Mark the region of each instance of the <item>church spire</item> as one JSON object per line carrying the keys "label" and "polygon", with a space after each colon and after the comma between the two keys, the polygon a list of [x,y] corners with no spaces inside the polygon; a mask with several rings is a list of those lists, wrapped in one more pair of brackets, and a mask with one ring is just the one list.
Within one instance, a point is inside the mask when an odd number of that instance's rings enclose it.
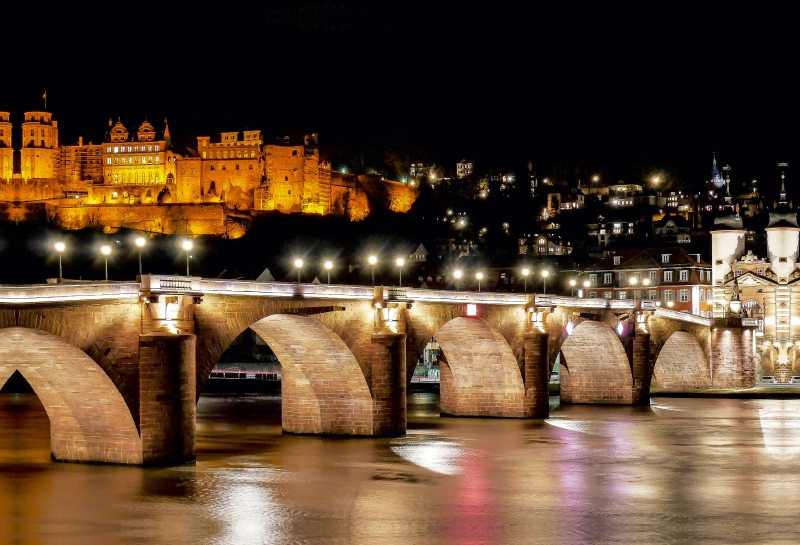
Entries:
{"label": "church spire", "polygon": [[[782,170],[781,175],[781,182],[780,203],[787,203],[787,197],[785,187],[785,172],[786,171]],[[788,163],[779,163],[778,166],[781,167],[788,167]]]}

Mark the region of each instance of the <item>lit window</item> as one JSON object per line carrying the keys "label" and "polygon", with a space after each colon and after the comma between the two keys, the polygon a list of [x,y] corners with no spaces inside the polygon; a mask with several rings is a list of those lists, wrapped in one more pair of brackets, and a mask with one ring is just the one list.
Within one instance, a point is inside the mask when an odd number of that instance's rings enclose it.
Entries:
{"label": "lit window", "polygon": [[107,149],[107,153],[111,153],[112,151],[112,150],[111,146],[108,146]]}
{"label": "lit window", "polygon": [[111,157],[107,158],[107,164],[110,165],[111,163],[111,158],[109,158]]}
{"label": "lit window", "polygon": [[160,159],[159,155],[158,157],[157,155],[155,158],[155,163],[158,164]]}
{"label": "lit window", "polygon": [[590,282],[592,285],[596,285],[597,283],[597,274],[589,274]]}
{"label": "lit window", "polygon": [[159,145],[155,145],[155,151],[159,151],[160,147]]}
{"label": "lit window", "polygon": [[620,300],[624,300],[627,299],[627,292],[625,291],[620,291],[619,294],[619,298]]}
{"label": "lit window", "polygon": [[700,298],[700,302],[705,302],[705,290],[700,290],[699,293]]}
{"label": "lit window", "polygon": [[607,299],[612,299],[613,297],[613,292],[609,291],[605,291],[607,292],[604,292],[604,298]]}
{"label": "lit window", "polygon": [[119,151],[119,147],[118,146],[114,146],[113,152],[116,153],[120,152]]}

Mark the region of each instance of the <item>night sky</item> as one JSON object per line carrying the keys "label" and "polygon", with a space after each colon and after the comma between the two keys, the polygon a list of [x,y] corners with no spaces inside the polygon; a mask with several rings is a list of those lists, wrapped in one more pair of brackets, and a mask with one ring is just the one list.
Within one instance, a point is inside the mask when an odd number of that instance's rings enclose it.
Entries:
{"label": "night sky", "polygon": [[657,171],[684,185],[702,184],[710,175],[711,153],[716,152],[721,165],[730,163],[735,184],[759,178],[764,188],[778,179],[778,161],[798,164],[795,20],[782,11],[680,8],[662,3],[633,8],[565,6],[557,7],[497,8],[494,2],[379,2],[366,7],[354,2],[296,1],[168,8],[150,4],[113,3],[101,8],[22,8],[6,22],[11,35],[3,61],[0,109],[11,111],[17,123],[25,109],[41,108],[41,92],[48,90],[48,107],[60,122],[62,143],[101,139],[109,118],[121,117],[131,129],[146,116],[153,122],[168,116],[173,137],[178,145],[195,145],[194,136],[254,127],[263,130],[268,140],[286,134],[318,132],[335,167],[360,157],[365,167],[381,161],[387,149],[404,159],[432,161],[452,167],[462,156],[475,161],[478,168],[516,168],[530,160],[538,174],[571,181],[598,173],[608,180],[639,181]]}

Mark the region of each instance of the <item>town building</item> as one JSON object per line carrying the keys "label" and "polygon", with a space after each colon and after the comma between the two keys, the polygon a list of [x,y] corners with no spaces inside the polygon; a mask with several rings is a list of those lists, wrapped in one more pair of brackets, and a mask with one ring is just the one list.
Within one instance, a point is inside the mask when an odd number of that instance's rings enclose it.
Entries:
{"label": "town building", "polygon": [[689,254],[681,247],[674,247],[620,250],[609,255],[585,269],[582,282],[589,282],[582,296],[589,298],[602,298],[612,300],[624,300],[629,299],[651,301],[658,306],[678,311],[686,312],[705,317],[711,317],[713,306],[711,274],[711,266],[700,258],[700,254]]}

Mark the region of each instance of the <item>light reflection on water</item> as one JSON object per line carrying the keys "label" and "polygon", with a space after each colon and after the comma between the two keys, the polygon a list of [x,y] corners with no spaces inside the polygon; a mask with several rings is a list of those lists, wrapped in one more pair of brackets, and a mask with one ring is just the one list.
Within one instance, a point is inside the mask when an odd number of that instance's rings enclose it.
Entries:
{"label": "light reflection on water", "polygon": [[198,407],[198,462],[164,469],[53,463],[50,459],[47,416],[34,396],[0,396],[0,543],[38,544],[153,543],[229,544],[338,543],[375,544],[444,543],[448,544],[497,543],[746,543],[797,542],[800,534],[789,510],[766,507],[793,505],[800,501],[800,474],[794,466],[800,452],[800,400],[657,399],[647,408],[561,405],[545,420],[439,418],[436,394],[410,395],[408,436],[384,439],[300,437],[280,434],[280,399],[274,396],[203,397]]}

